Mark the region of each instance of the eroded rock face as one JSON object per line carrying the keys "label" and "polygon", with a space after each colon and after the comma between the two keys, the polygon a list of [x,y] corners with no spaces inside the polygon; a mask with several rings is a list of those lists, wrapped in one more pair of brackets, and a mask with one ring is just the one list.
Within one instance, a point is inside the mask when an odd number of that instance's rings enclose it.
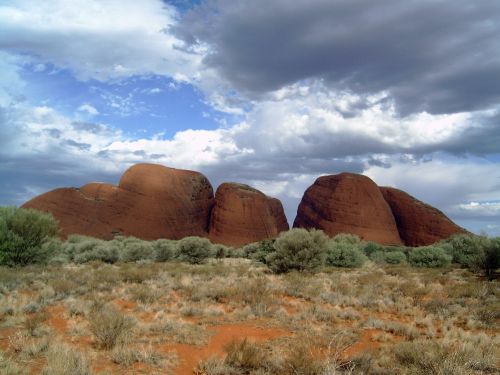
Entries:
{"label": "eroded rock face", "polygon": [[380,189],[385,199],[391,208],[397,224],[401,238],[407,246],[422,246],[429,245],[458,233],[465,233],[466,231],[454,223],[443,213],[439,210],[418,200],[405,192],[391,187],[381,187]]}
{"label": "eroded rock face", "polygon": [[56,189],[34,198],[22,206],[50,212],[59,222],[63,237],[75,233],[108,239],[117,234],[129,235],[148,240],[162,238],[178,239],[188,236],[207,236],[210,213],[214,202],[212,187],[206,177],[197,172],[175,169],[153,164],[137,164],[128,169],[124,174],[118,186],[98,183],[91,183],[83,186],[79,189],[71,188]]}
{"label": "eroded rock face", "polygon": [[365,176],[351,173],[341,173],[341,174],[319,177],[306,191],[298,208],[297,216],[294,222],[294,227],[321,229],[331,237],[339,233],[348,233],[355,234],[368,241],[374,241],[382,244],[399,245],[403,244],[398,232],[396,222],[389,206],[378,187],[372,180]]}
{"label": "eroded rock face", "polygon": [[269,197],[257,190],[246,185],[231,183],[223,183],[218,188],[215,195],[215,205],[212,211],[209,234],[210,240],[215,243],[221,243],[227,245],[237,246],[265,239],[274,238],[281,232],[289,229],[281,202],[277,199]]}

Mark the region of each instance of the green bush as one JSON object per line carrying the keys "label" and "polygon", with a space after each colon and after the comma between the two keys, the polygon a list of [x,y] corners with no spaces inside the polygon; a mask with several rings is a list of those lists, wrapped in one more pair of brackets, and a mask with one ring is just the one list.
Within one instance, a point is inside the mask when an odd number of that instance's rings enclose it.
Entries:
{"label": "green bush", "polygon": [[280,233],[274,244],[275,251],[267,256],[265,260],[271,270],[277,273],[287,272],[292,270],[305,271],[312,271],[324,264],[326,252],[326,245],[328,238],[322,231],[318,230],[307,231],[306,229],[299,228]]}
{"label": "green bush", "polygon": [[193,264],[199,264],[203,263],[206,259],[210,257],[212,248],[212,244],[208,239],[192,236],[190,237],[186,237],[178,242],[178,249],[177,251],[179,260],[184,261]]}
{"label": "green bush", "polygon": [[245,252],[243,248],[235,248],[231,247],[229,248],[228,249],[228,257],[231,258],[245,258],[247,257]]}
{"label": "green bush", "polygon": [[120,246],[115,240],[111,241],[106,241],[90,237],[79,235],[71,235],[63,245],[63,249],[69,260],[78,263],[85,263],[93,261],[101,261],[107,263],[116,263],[119,259],[119,254]]}
{"label": "green bush", "polygon": [[499,237],[486,240],[485,241],[480,253],[475,256],[470,262],[470,267],[477,271],[482,271],[489,279],[493,279],[495,272],[500,266],[500,237]]}
{"label": "green bush", "polygon": [[121,248],[120,255],[120,259],[124,262],[135,262],[141,260],[153,259],[153,247],[151,242],[138,239],[134,237],[128,237],[120,240]]}
{"label": "green bush", "polygon": [[401,251],[391,251],[386,253],[385,258],[385,262],[389,264],[399,264],[403,263],[407,261],[407,258],[405,254]]}
{"label": "green bush", "polygon": [[111,264],[117,262],[119,259],[119,249],[115,244],[110,241],[99,241],[94,248],[90,251],[84,252],[76,255],[74,259],[75,263],[84,263],[94,261],[100,261]]}
{"label": "green bush", "polygon": [[361,241],[360,237],[354,234],[342,233],[340,233],[335,236],[331,239],[335,242],[348,244],[355,245],[360,245]]}
{"label": "green bush", "polygon": [[231,248],[222,244],[213,244],[212,247],[212,254],[216,259],[229,258],[232,252]]}
{"label": "green bush", "polygon": [[460,234],[451,237],[443,243],[443,246],[452,257],[452,261],[466,267],[472,267],[477,262],[477,258],[482,256],[486,247],[488,247],[488,243],[489,241],[487,237],[468,234]]}
{"label": "green bush", "polygon": [[346,236],[337,236],[332,240],[328,241],[327,247],[326,264],[331,266],[342,267],[347,267],[351,268],[356,267],[361,267],[366,262],[367,258],[364,254],[358,237],[358,243],[351,238],[346,240]]}
{"label": "green bush", "polygon": [[39,212],[35,210],[12,207],[0,207],[0,264],[10,266],[23,266],[29,264],[45,262],[51,256],[50,252],[54,250],[52,246],[44,247],[44,244],[57,235],[58,229],[58,224],[51,214]]}
{"label": "green bush", "polygon": [[156,261],[160,262],[164,262],[168,261],[172,259],[176,256],[176,242],[171,240],[163,239],[159,239],[154,241],[152,245],[154,253],[154,257]]}
{"label": "green bush", "polygon": [[412,266],[417,267],[429,267],[433,268],[446,266],[450,264],[453,256],[447,254],[443,248],[436,246],[428,246],[426,247],[419,247],[412,250],[409,255],[409,262]]}
{"label": "green bush", "polygon": [[366,255],[371,258],[371,255],[376,252],[380,252],[383,251],[383,247],[380,245],[376,243],[372,242],[369,242],[364,246],[363,251],[365,254]]}
{"label": "green bush", "polygon": [[245,254],[245,257],[251,259],[264,263],[266,262],[266,257],[275,251],[274,246],[274,240],[263,240],[263,241],[252,243],[247,245],[242,248]]}
{"label": "green bush", "polygon": [[379,250],[374,252],[370,255],[370,259],[376,263],[399,264],[403,263],[407,261],[407,258],[405,254],[401,251],[383,251]]}

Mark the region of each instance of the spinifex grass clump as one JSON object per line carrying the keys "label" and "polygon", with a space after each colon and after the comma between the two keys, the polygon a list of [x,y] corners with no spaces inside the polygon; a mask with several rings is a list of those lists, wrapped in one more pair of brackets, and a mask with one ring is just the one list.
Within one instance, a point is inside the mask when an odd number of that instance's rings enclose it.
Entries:
{"label": "spinifex grass clump", "polygon": [[132,331],[135,323],[130,317],[126,316],[112,306],[99,306],[93,308],[88,317],[89,325],[90,330],[94,336],[97,347],[108,350],[113,348],[117,344],[125,342],[132,335]]}

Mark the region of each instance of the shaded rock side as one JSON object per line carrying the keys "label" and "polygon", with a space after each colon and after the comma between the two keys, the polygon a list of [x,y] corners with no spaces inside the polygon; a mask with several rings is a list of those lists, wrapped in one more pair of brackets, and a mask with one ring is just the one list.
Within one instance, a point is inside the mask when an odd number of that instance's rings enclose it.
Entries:
{"label": "shaded rock side", "polygon": [[160,238],[180,239],[186,236],[207,236],[210,214],[214,201],[212,187],[206,177],[197,172],[175,169],[153,164],[137,164],[128,169],[122,177],[118,186],[99,183],[91,183],[83,186],[79,189],[73,188],[56,189],[41,195],[25,203],[22,207],[33,208],[52,213],[59,222],[62,236],[66,236],[74,233],[109,239],[118,234],[136,237],[149,240]]}
{"label": "shaded rock side", "polygon": [[339,174],[319,177],[306,191],[299,205],[293,227],[320,229],[331,236],[341,233],[348,233],[355,234],[365,240],[390,245],[402,245],[395,219],[389,206],[378,187],[371,179],[365,176],[351,173],[343,173]]}
{"label": "shaded rock side", "polygon": [[397,224],[400,236],[407,246],[422,246],[429,245],[459,233],[466,233],[465,230],[454,223],[441,211],[425,203],[420,201],[403,191],[389,187],[380,187],[381,192],[391,208]]}
{"label": "shaded rock side", "polygon": [[209,237],[213,243],[219,243],[227,245],[236,246],[242,245],[266,239],[277,237],[280,232],[288,230],[289,228],[281,202],[277,199],[269,197],[257,190],[246,185],[231,183],[223,183],[218,188],[215,195],[215,203],[212,213],[210,222]]}

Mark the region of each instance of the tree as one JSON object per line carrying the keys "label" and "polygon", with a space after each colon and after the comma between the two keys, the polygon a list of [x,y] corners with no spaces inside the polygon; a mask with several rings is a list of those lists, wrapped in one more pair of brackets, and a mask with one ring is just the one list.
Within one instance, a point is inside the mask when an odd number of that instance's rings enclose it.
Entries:
{"label": "tree", "polygon": [[54,248],[51,246],[45,246],[58,232],[58,224],[51,214],[38,211],[31,209],[27,209],[12,207],[0,207],[0,264],[10,266],[24,265],[43,262],[47,260]]}

